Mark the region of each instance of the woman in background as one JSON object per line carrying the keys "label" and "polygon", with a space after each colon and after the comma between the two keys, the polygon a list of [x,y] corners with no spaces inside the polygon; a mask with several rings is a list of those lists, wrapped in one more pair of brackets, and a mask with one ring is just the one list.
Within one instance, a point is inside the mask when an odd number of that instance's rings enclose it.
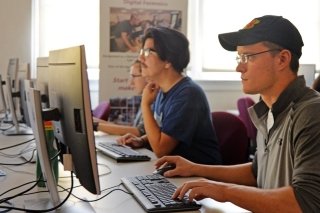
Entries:
{"label": "woman in background", "polygon": [[[95,130],[97,131],[101,131],[109,134],[118,135],[123,135],[129,133],[136,136],[141,136],[145,134],[145,131],[142,117],[140,108],[136,115],[134,122],[132,126],[115,124],[110,122],[99,120],[101,119],[94,118],[95,124]],[[130,84],[134,89],[137,94],[141,96],[143,89],[147,83],[144,77],[142,77],[141,70],[141,64],[139,60],[135,60],[131,66],[130,67]]]}

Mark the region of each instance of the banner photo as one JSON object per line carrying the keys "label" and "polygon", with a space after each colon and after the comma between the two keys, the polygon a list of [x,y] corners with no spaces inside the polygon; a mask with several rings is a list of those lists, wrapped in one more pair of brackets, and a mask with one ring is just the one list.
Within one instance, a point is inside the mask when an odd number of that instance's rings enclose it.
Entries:
{"label": "banner photo", "polygon": [[129,69],[131,64],[138,58],[138,54],[141,47],[141,39],[146,29],[153,26],[163,26],[172,28],[180,31],[186,34],[187,30],[187,18],[188,0],[102,0],[100,2],[100,64],[99,87],[99,101],[121,99],[127,99],[136,95],[130,83]]}

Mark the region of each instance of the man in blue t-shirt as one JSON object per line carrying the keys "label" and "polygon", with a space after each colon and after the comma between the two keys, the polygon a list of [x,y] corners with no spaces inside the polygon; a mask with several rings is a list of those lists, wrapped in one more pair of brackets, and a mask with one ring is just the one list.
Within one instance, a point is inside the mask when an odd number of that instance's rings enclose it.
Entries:
{"label": "man in blue t-shirt", "polygon": [[113,31],[112,29],[112,33],[114,37],[115,47],[111,47],[111,51],[122,52],[128,52],[126,51],[136,52],[137,48],[134,43],[130,38],[131,34],[135,32],[135,28],[141,25],[141,21],[137,14],[131,14],[130,18],[129,20],[125,20],[120,22],[115,25]]}
{"label": "man in blue t-shirt", "polygon": [[[122,137],[118,140],[119,143],[128,145],[134,147],[138,147],[149,145],[158,158],[167,155],[180,155],[196,163],[211,164],[221,164],[221,159],[217,139],[211,120],[211,114],[207,99],[202,89],[194,82],[190,78],[185,76],[183,72],[190,60],[189,49],[189,43],[186,37],[178,31],[169,28],[161,27],[152,27],[147,30],[142,42],[143,49],[141,49],[139,58],[142,68],[142,74],[149,82],[144,89],[141,104],[142,113],[145,127],[146,135],[138,137],[129,134]],[[151,105],[154,104],[152,110]]]}

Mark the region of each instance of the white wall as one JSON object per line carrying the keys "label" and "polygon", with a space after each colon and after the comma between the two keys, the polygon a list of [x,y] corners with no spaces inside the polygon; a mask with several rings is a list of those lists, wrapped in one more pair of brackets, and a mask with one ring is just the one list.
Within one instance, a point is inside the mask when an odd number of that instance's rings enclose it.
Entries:
{"label": "white wall", "polygon": [[[226,110],[237,111],[237,101],[240,97],[247,96],[251,97],[257,102],[260,96],[256,95],[247,95],[242,92],[242,86],[240,81],[196,81],[203,89],[209,102],[210,107],[211,111],[222,111]],[[90,85],[91,93],[90,91],[92,106],[94,107],[98,105],[99,101],[99,91],[98,84],[99,84],[98,80],[91,80]]]}
{"label": "white wall", "polygon": [[31,62],[31,28],[32,0],[1,0],[0,3],[0,72],[2,76],[3,76],[7,69],[9,58],[18,57],[21,62]]}
{"label": "white wall", "polygon": [[[2,74],[6,72],[9,58],[14,57],[19,57],[20,61],[29,62],[31,61],[31,28],[32,0],[0,0],[0,27],[1,31],[0,36],[0,73]],[[227,82],[223,81],[197,81],[203,88],[208,98],[211,110],[215,111],[222,110],[236,110],[236,102],[239,97],[243,96],[241,82],[237,81],[231,81]],[[97,85],[91,82],[93,105],[95,106],[98,102]],[[252,97],[257,100],[257,95]]]}
{"label": "white wall", "polygon": [[257,95],[248,95],[243,93],[242,90],[242,86],[240,81],[196,81],[204,90],[208,99],[211,111],[222,111],[226,110],[237,111],[237,101],[240,97],[247,96],[251,97],[254,101],[258,102],[259,96]]}

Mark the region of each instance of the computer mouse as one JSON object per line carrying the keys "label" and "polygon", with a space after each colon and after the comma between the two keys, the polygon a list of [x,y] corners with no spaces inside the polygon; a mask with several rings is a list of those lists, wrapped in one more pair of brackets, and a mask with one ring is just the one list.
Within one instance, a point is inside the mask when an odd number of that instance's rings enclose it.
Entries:
{"label": "computer mouse", "polygon": [[175,164],[168,164],[164,166],[160,168],[159,168],[152,173],[155,174],[163,175],[166,171],[171,170],[175,168]]}

